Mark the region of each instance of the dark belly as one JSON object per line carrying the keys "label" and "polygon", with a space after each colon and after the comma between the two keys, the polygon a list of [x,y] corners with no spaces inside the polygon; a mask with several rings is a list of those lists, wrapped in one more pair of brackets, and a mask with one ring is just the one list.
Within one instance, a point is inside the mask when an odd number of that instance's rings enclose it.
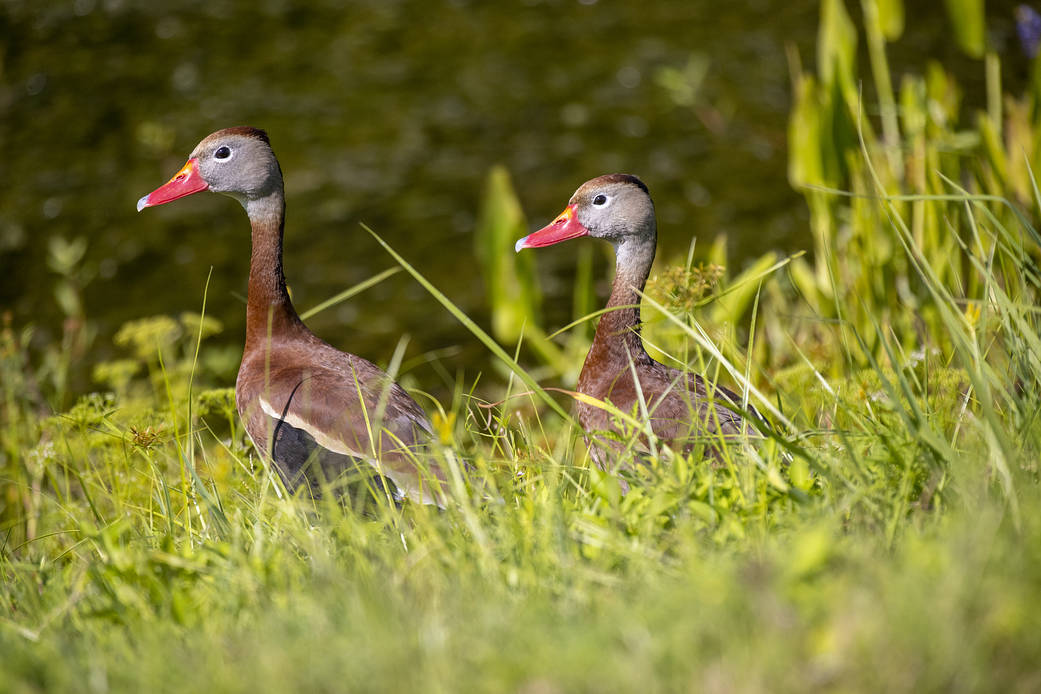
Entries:
{"label": "dark belly", "polygon": [[319,445],[310,434],[283,421],[269,420],[274,431],[273,442],[270,455],[280,476],[288,489],[292,492],[305,485],[313,497],[320,498],[323,487],[334,489],[339,497],[358,489],[369,488],[380,494],[390,493],[396,499],[398,490],[390,479],[378,474],[367,461],[332,451]]}

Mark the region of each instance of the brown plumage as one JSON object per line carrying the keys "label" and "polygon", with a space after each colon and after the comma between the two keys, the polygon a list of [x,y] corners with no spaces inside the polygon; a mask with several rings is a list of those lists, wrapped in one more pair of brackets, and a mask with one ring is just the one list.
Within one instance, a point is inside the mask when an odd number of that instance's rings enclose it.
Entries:
{"label": "brown plumage", "polygon": [[[715,386],[698,375],[666,366],[648,356],[640,336],[640,299],[654,259],[656,244],[656,224],[653,205],[646,185],[633,175],[610,174],[587,181],[574,193],[565,211],[546,227],[518,241],[516,249],[539,247],[586,235],[606,239],[616,248],[616,272],[607,312],[602,316],[578,380],[578,392],[609,404],[625,413],[641,416],[645,405],[654,435],[676,451],[688,452],[703,442],[711,455],[720,436],[755,435],[755,430],[736,412],[742,399],[731,391]],[[616,417],[602,407],[579,400],[577,413],[597,464],[605,468],[629,464],[629,456],[620,459],[628,442],[616,428]]]}
{"label": "brown plumage", "polygon": [[272,463],[290,490],[306,484],[315,495],[321,483],[358,468],[371,468],[394,483],[399,493],[419,502],[441,504],[443,473],[431,463],[428,478],[419,473],[416,455],[432,430],[420,405],[375,365],[360,357],[337,350],[314,335],[302,322],[289,299],[282,267],[282,255],[285,208],[282,175],[265,131],[244,126],[217,131],[199,142],[185,166],[168,183],[138,201],[138,209],[168,202],[204,190],[226,193],[244,206],[252,226],[252,251],[249,277],[245,348],[236,383],[236,406],[254,446]]}

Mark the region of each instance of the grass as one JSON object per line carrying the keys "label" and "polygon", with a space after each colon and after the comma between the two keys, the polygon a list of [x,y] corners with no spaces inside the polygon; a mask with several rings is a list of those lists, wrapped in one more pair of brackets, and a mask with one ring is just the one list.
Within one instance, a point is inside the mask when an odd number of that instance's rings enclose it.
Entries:
{"label": "grass", "polygon": [[[85,691],[431,691],[435,692],[1036,691],[1041,687],[1041,486],[1041,325],[1037,307],[1040,204],[1030,162],[1015,163],[1016,141],[1000,139],[1001,100],[990,99],[976,131],[957,130],[947,76],[931,67],[928,79],[907,76],[898,100],[884,79],[883,142],[852,102],[852,28],[841,3],[823,2],[822,43],[830,55],[817,78],[794,68],[793,182],[807,193],[816,248],[813,258],[764,256],[736,277],[727,276],[722,243],[655,278],[644,301],[647,340],[661,360],[685,363],[740,390],[775,426],[759,447],[726,446],[720,465],[662,449],[638,471],[605,473],[591,466],[572,418],[566,388],[590,334],[589,254],[580,257],[575,322],[558,334],[540,325],[534,267],[500,263],[524,218],[502,170],[490,178],[483,255],[497,263],[492,337],[422,276],[422,269],[383,243],[397,265],[325,302],[334,304],[401,270],[410,274],[498,360],[494,373],[459,378],[446,401],[422,396],[407,370],[401,377],[432,415],[436,438],[430,453],[451,474],[445,511],[361,495],[338,502],[291,498],[246,442],[228,383],[238,357],[207,343],[222,326],[212,317],[195,314],[134,320],[112,338],[127,356],[92,366],[98,390],[65,407],[69,370],[92,333],[76,270],[82,248],[51,247],[66,323],[62,340],[39,346],[28,328],[0,325],[0,692]],[[872,71],[886,72],[884,43],[900,33],[899,3],[866,3]],[[1005,115],[1008,133],[1038,127],[1038,110],[1026,96]],[[642,413],[616,413],[637,434]]]}
{"label": "grass", "polygon": [[[726,465],[710,466],[666,452],[628,478],[633,490],[621,497],[616,476],[592,469],[572,426],[532,392],[489,407],[463,382],[434,418],[439,440],[434,455],[460,469],[448,510],[388,505],[376,497],[337,504],[289,498],[245,443],[228,389],[213,389],[205,338],[220,327],[211,318],[155,318],[128,325],[117,338],[134,356],[101,368],[110,392],[87,396],[60,416],[40,416],[27,347],[10,325],[2,333],[4,380],[3,539],[0,543],[0,689],[7,691],[376,691],[394,688],[440,691],[575,691],[1034,690],[1041,682],[1041,612],[1035,596],[1041,577],[1041,498],[1037,482],[1040,392],[1020,379],[1037,373],[1036,310],[1003,294],[1001,277],[991,273],[989,301],[971,325],[958,300],[936,290],[933,304],[945,323],[951,359],[908,355],[880,328],[888,358],[839,379],[825,377],[808,356],[800,387],[775,390],[772,404],[788,423],[776,440],[795,453],[787,466],[776,447],[749,454],[733,450]],[[668,313],[670,320],[652,325],[667,346],[670,325],[693,338],[692,361],[740,376],[747,371],[718,352],[698,350],[695,318]],[[815,349],[841,349],[849,326],[834,324]],[[670,311],[651,298],[646,311]]]}

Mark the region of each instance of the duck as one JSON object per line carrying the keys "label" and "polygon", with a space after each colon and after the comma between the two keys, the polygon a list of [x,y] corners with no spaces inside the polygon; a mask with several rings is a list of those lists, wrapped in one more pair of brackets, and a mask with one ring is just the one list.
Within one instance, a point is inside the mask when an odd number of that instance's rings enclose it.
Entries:
{"label": "duck", "polygon": [[[647,411],[650,427],[658,441],[667,444],[675,452],[689,453],[697,448],[710,457],[718,458],[720,438],[756,437],[757,431],[742,414],[742,399],[730,390],[714,384],[698,374],[669,367],[650,357],[641,338],[640,300],[656,253],[657,237],[655,210],[647,185],[636,176],[618,173],[599,176],[580,185],[561,214],[546,226],[516,241],[515,251],[543,247],[586,236],[607,240],[615,250],[616,270],[607,309],[599,321],[577,383],[576,411],[593,459],[600,469],[631,468],[632,458],[645,456],[651,450],[645,436],[635,451],[626,449],[632,436],[622,431],[617,417],[606,404],[628,415]],[[759,415],[749,404],[747,412],[758,419]]]}
{"label": "duck", "polygon": [[195,147],[185,164],[168,182],[138,200],[138,212],[207,190],[235,198],[245,209],[253,233],[247,297],[245,346],[235,385],[236,408],[254,448],[275,468],[290,494],[305,486],[314,498],[320,498],[323,485],[349,472],[370,474],[399,501],[405,497],[417,503],[444,505],[442,489],[446,478],[439,466],[421,456],[433,430],[422,407],[372,361],[338,350],[315,335],[301,320],[290,299],[283,270],[283,237],[286,207],[282,172],[265,131],[251,127],[231,127],[209,134]]}

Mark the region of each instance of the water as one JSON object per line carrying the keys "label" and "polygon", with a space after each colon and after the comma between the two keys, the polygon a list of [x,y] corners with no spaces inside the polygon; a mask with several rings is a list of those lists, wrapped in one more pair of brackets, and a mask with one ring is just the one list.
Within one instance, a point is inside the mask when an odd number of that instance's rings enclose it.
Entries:
{"label": "water", "polygon": [[[127,0],[0,1],[0,145],[0,306],[13,312],[16,324],[37,323],[43,340],[59,331],[61,315],[52,294],[55,276],[45,265],[49,237],[87,238],[85,312],[100,327],[94,357],[112,354],[111,334],[127,319],[199,309],[211,266],[208,312],[225,322],[224,342],[241,343],[249,252],[247,221],[240,207],[227,197],[202,195],[137,215],[134,202],[176,172],[198,140],[220,127],[243,124],[267,128],[287,181],[286,274],[301,311],[393,264],[357,223],[367,222],[479,322],[487,316],[472,237],[484,176],[496,162],[508,166],[534,229],[555,216],[580,182],[612,170],[638,174],[648,183],[658,206],[662,262],[681,256],[694,234],[706,245],[720,232],[729,235],[732,265],[772,248],[790,252],[807,246],[806,212],[785,176],[789,74],[783,46],[790,41],[810,64],[818,14],[817,2],[705,1],[613,2],[330,2],[186,0],[171,7]],[[336,345],[384,363],[402,333],[410,336],[409,356],[451,347],[447,371],[486,365],[484,351],[406,275],[402,274],[309,322],[316,332]],[[570,308],[568,277],[574,247],[566,245],[539,253],[550,325],[566,323]],[[943,25],[922,22],[921,38],[906,45],[947,46]]]}

